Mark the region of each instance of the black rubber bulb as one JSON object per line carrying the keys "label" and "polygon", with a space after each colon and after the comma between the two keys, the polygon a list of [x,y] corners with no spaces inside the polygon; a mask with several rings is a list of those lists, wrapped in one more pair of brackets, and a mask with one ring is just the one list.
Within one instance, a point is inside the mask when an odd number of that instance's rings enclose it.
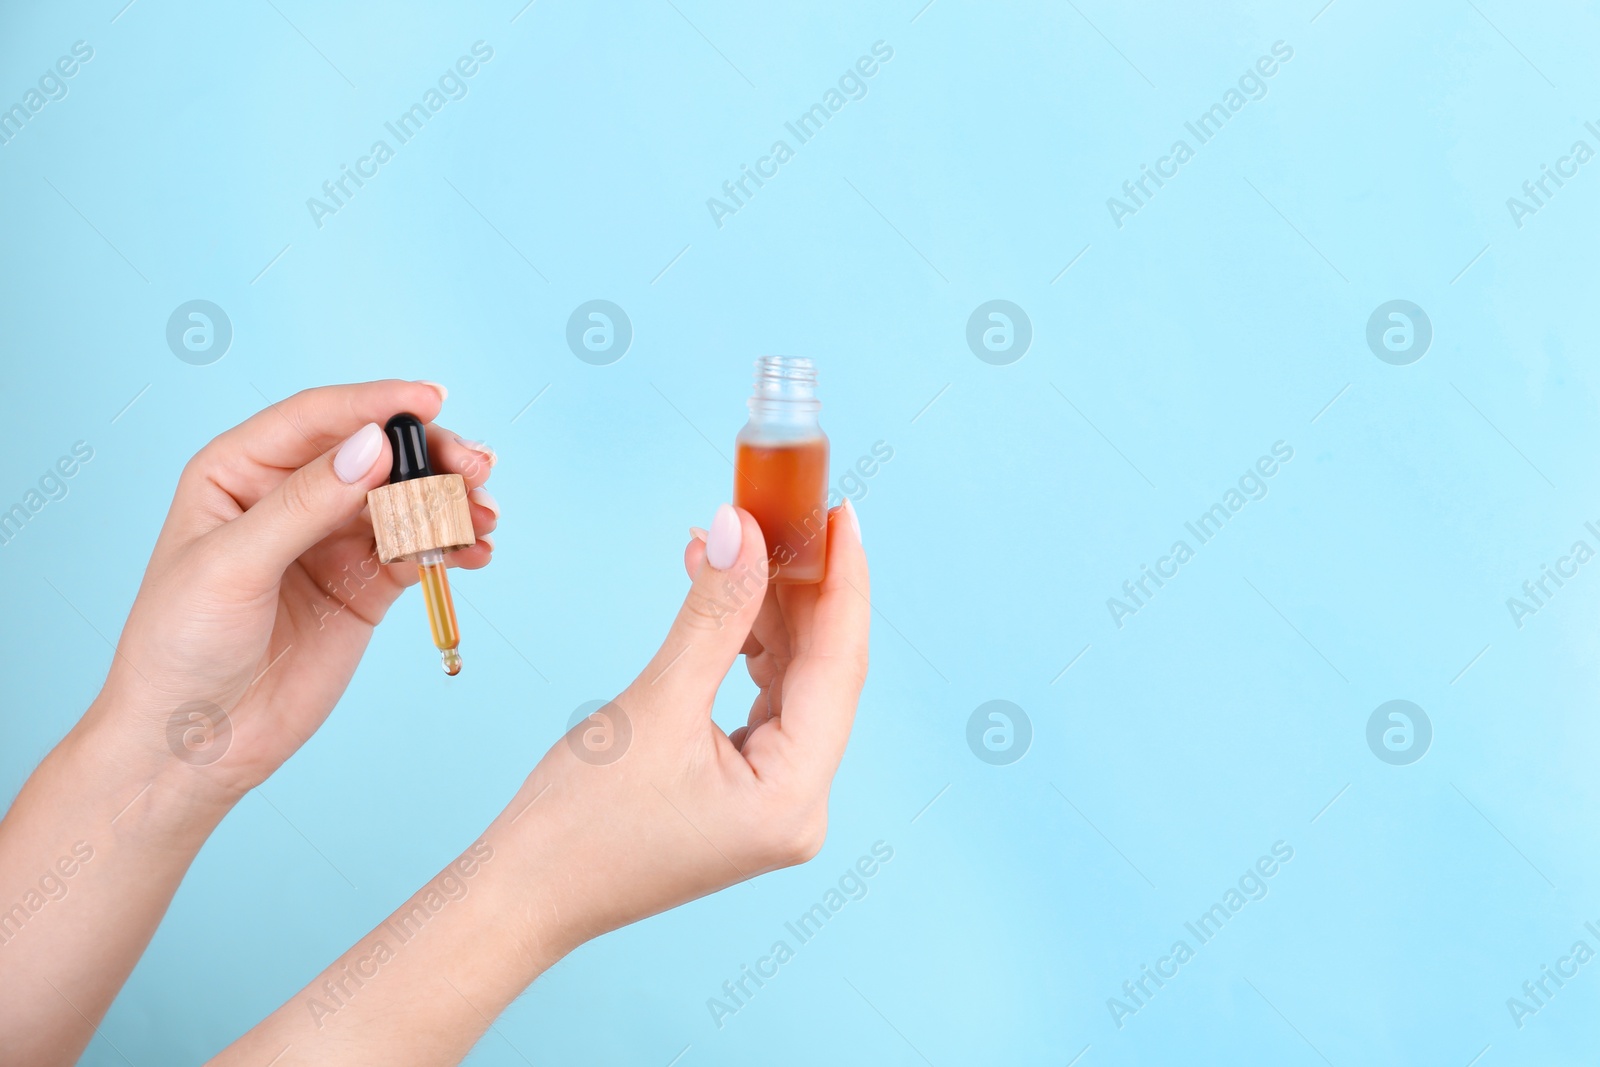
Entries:
{"label": "black rubber bulb", "polygon": [[391,483],[432,476],[434,472],[429,464],[425,427],[421,420],[409,413],[400,413],[388,420],[385,428],[391,447],[393,457],[390,478]]}

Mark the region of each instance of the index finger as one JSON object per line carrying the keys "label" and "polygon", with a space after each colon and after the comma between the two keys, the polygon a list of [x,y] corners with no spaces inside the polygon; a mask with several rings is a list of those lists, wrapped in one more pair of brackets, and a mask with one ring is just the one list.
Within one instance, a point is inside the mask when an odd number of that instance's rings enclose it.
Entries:
{"label": "index finger", "polygon": [[407,410],[429,423],[443,406],[440,388],[425,382],[390,380],[306,389],[270,406],[215,438],[199,452],[189,466],[232,497],[241,509],[247,510],[280,483],[284,476],[330,450],[368,423],[384,424],[391,416]]}
{"label": "index finger", "polygon": [[399,412],[410,412],[427,424],[437,417],[444,401],[438,387],[428,383],[391,379],[307,389],[274,404],[220,435],[203,451],[224,464],[242,459],[267,467],[295,470],[330,449],[367,423],[382,424]]}
{"label": "index finger", "polygon": [[867,671],[871,612],[868,564],[856,526],[846,505],[830,511],[826,569],[810,620],[809,640],[798,650],[787,671],[781,728],[804,752],[806,763],[836,768],[845,748]]}

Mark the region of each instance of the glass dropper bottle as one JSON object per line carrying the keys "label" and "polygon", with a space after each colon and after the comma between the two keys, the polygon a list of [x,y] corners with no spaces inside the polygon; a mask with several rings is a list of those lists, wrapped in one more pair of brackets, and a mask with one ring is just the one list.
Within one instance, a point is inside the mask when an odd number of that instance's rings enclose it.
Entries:
{"label": "glass dropper bottle", "polygon": [[[433,642],[440,653],[443,668],[449,677],[457,675],[463,666],[459,651],[460,635],[448,580],[444,549],[434,548],[420,553],[414,558],[417,564]],[[435,476],[428,459],[425,427],[419,418],[407,412],[392,417],[385,426],[393,456],[390,484]]]}
{"label": "glass dropper bottle", "polygon": [[749,420],[737,435],[733,504],[750,512],[760,526],[769,554],[769,580],[777,584],[811,584],[823,581],[826,563],[829,440],[819,425],[820,404],[815,394],[817,372],[810,358],[767,355],[757,360],[753,394],[748,402]]}

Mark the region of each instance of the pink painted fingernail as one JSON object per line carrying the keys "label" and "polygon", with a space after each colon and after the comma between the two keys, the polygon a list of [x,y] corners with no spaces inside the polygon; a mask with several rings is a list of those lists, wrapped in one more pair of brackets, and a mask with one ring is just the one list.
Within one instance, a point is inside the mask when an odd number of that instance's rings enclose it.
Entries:
{"label": "pink painted fingernail", "polygon": [[469,491],[469,500],[474,503],[487,509],[498,519],[501,513],[500,507],[496,499],[482,486]]}
{"label": "pink painted fingernail", "polygon": [[471,450],[478,452],[486,457],[492,468],[498,461],[498,457],[493,448],[485,443],[463,438],[457,436],[456,441]]}
{"label": "pink painted fingernail", "polygon": [[844,509],[856,536],[858,543],[861,541],[861,530],[857,514],[850,499],[846,498],[844,502]]}
{"label": "pink painted fingernail", "polygon": [[447,387],[440,383],[429,380],[417,380],[415,384],[420,384],[428,386],[436,390],[440,397],[441,403],[447,400],[449,391]]}
{"label": "pink painted fingernail", "polygon": [[706,560],[714,569],[725,570],[730,568],[739,556],[742,542],[742,525],[737,511],[730,504],[723,504],[718,508],[710,527],[706,543]]}
{"label": "pink painted fingernail", "polygon": [[334,457],[333,466],[336,474],[343,483],[352,484],[360,480],[369,473],[381,453],[384,441],[383,432],[376,423],[368,423],[343,443]]}
{"label": "pink painted fingernail", "polygon": [[708,533],[705,529],[695,526],[690,526],[690,531],[691,537],[695,540],[705,542],[708,537]]}

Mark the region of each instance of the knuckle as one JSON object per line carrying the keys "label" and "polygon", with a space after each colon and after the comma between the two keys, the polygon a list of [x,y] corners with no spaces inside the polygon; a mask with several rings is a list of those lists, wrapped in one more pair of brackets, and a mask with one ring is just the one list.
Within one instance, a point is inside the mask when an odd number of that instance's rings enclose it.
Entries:
{"label": "knuckle", "polygon": [[692,585],[685,602],[683,615],[686,623],[694,629],[712,631],[720,630],[730,617],[737,614],[753,601],[759,604],[761,590],[739,575],[719,576],[704,576]]}
{"label": "knuckle", "polygon": [[862,647],[848,654],[845,658],[847,670],[852,681],[856,683],[858,689],[864,686],[869,670],[870,655],[866,647]]}
{"label": "knuckle", "polygon": [[858,647],[840,652],[815,652],[817,660],[826,663],[830,673],[849,683],[858,692],[864,688],[869,668],[869,653],[865,647]]}
{"label": "knuckle", "polygon": [[190,458],[183,468],[178,482],[183,485],[192,485],[207,479],[211,471],[216,467],[218,459],[225,447],[225,435],[217,435]]}
{"label": "knuckle", "polygon": [[315,439],[315,419],[309,416],[319,408],[327,409],[325,388],[312,387],[301,390],[277,404],[272,405],[302,439],[310,441]]}
{"label": "knuckle", "polygon": [[774,829],[767,844],[769,862],[778,867],[795,866],[809,861],[819,853],[826,839],[827,815],[825,809],[812,812],[805,812]]}
{"label": "knuckle", "polygon": [[688,628],[697,631],[716,631],[722,627],[728,611],[712,591],[697,583],[690,590],[685,602],[681,618]]}
{"label": "knuckle", "polygon": [[318,509],[317,493],[310,479],[297,472],[282,483],[280,490],[280,497],[283,510],[290,521],[300,521],[314,516]]}
{"label": "knuckle", "polygon": [[753,605],[759,606],[764,595],[766,583],[764,571],[742,568],[724,574],[707,571],[692,585],[685,603],[685,620],[697,629],[720,630],[728,619]]}
{"label": "knuckle", "polygon": [[852,676],[856,682],[856,689],[867,684],[867,671],[872,663],[872,658],[865,647],[851,657],[851,667],[854,671]]}

